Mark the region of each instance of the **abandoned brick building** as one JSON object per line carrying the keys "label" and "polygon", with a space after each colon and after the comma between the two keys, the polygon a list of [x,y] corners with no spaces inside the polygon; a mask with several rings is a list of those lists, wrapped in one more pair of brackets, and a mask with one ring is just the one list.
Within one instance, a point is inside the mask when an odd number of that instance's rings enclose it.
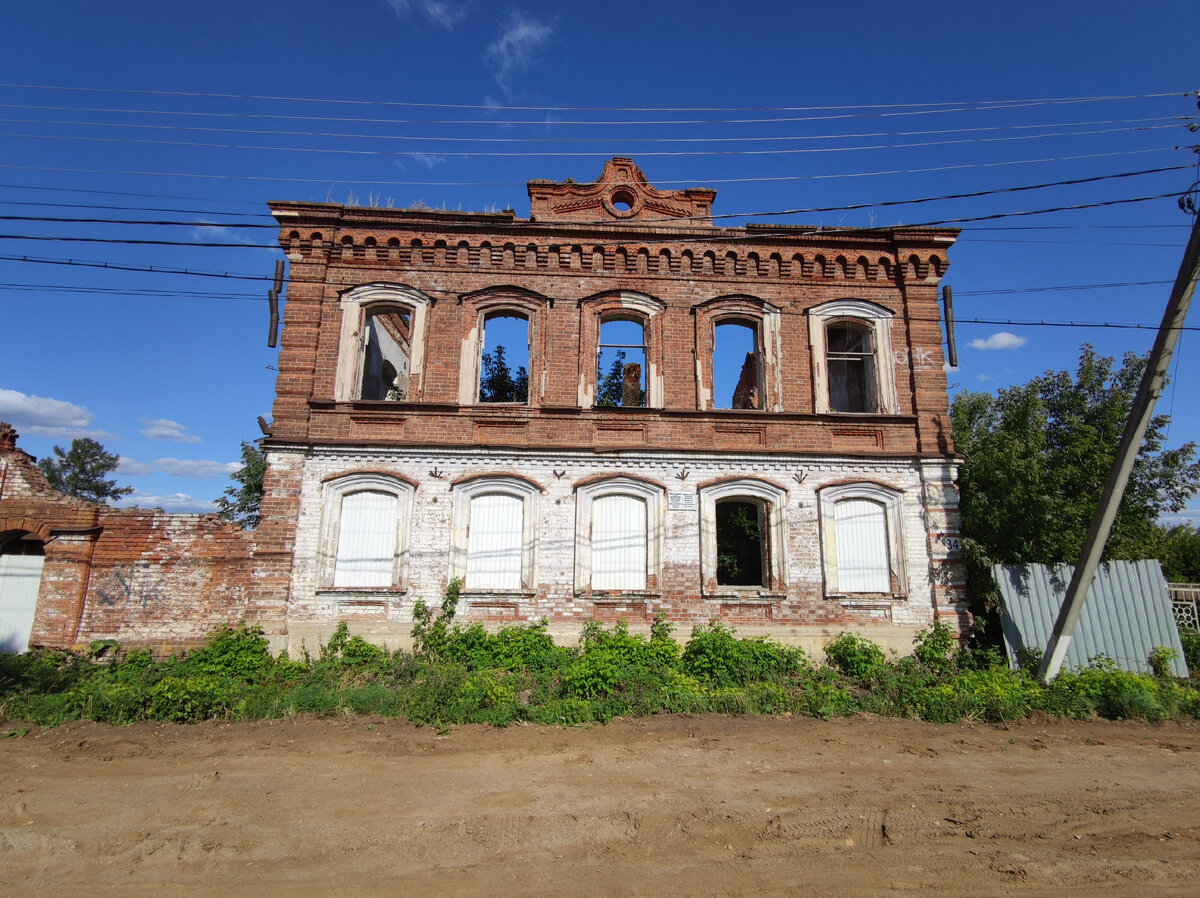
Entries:
{"label": "abandoned brick building", "polygon": [[452,577],[464,580],[459,615],[467,620],[520,622],[547,618],[552,633],[573,638],[589,618],[646,626],[659,611],[684,627],[718,618],[751,632],[805,644],[852,627],[902,649],[938,616],[957,627],[964,621],[959,526],[937,292],[957,230],[945,228],[836,229],[770,225],[724,228],[712,223],[713,189],[656,190],[629,158],[614,158],[594,183],[530,181],[530,215],[397,210],[295,202],[271,203],[290,270],[264,501],[257,548],[290,569],[285,626],[290,644],[324,635],[338,619],[381,641],[400,642],[409,631],[415,599],[437,600]]}
{"label": "abandoned brick building", "polygon": [[26,582],[23,631],[33,645],[77,645],[99,637],[169,649],[196,643],[213,627],[243,619],[262,624],[277,648],[314,647],[341,619],[367,638],[394,646],[407,643],[416,599],[436,603],[452,578],[462,578],[461,619],[493,622],[547,621],[554,636],[574,640],[587,620],[625,620],[636,630],[664,612],[684,637],[692,624],[722,619],[741,631],[814,647],[848,628],[902,651],[937,618],[959,628],[966,623],[956,490],[937,292],[957,230],[944,228],[825,229],[780,225],[715,226],[712,189],[656,190],[629,158],[614,158],[594,183],[531,181],[529,219],[514,214],[271,203],[290,268],[259,530],[247,533],[209,516],[104,508],[52,492],[9,428],[0,433],[0,587]]}

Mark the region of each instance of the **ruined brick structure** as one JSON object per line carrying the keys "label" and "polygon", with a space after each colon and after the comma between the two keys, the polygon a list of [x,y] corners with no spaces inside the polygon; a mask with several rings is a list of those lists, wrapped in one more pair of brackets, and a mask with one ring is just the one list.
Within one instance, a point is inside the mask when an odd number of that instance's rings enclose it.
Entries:
{"label": "ruined brick structure", "polygon": [[11,426],[0,422],[0,651],[22,651],[28,646],[85,647],[95,639],[116,639],[128,647],[148,647],[162,655],[200,644],[214,629],[248,618],[278,619],[280,613],[256,584],[253,534],[231,526],[214,515],[168,514],[159,510],[117,509],[67,496],[52,489],[31,457],[17,447],[17,435]]}
{"label": "ruined brick structure", "polygon": [[105,637],[166,652],[193,645],[214,628],[244,619],[264,625],[276,648],[314,648],[342,619],[368,638],[393,646],[407,644],[416,599],[437,603],[451,578],[464,579],[460,618],[491,623],[547,620],[555,637],[574,640],[586,620],[626,620],[635,631],[665,612],[685,637],[691,625],[716,619],[812,649],[847,628],[902,651],[937,618],[960,628],[966,623],[956,489],[937,295],[956,230],[943,228],[835,229],[769,225],[723,228],[712,224],[713,190],[658,191],[629,159],[615,158],[595,183],[531,181],[531,216],[273,202],[290,271],[260,528],[246,533],[211,516],[113,509],[53,492],[8,425],[0,425],[0,624],[14,619],[14,594],[30,604],[12,645],[78,646]]}
{"label": "ruined brick structure", "polygon": [[[722,229],[711,220],[715,190],[656,190],[629,159],[615,158],[594,183],[531,181],[531,216],[273,202],[290,271],[257,557],[280,589],[275,628],[294,647],[313,643],[344,618],[356,632],[393,645],[405,642],[417,598],[436,603],[450,578],[463,577],[462,619],[516,622],[546,618],[554,634],[574,638],[587,619],[626,620],[637,629],[662,611],[683,627],[719,618],[750,632],[811,645],[849,628],[901,649],[939,616],[956,627],[964,623],[958,515],[937,293],[957,230],[945,228],[838,229],[769,225]],[[495,387],[494,331],[504,327],[528,377],[508,393]]]}

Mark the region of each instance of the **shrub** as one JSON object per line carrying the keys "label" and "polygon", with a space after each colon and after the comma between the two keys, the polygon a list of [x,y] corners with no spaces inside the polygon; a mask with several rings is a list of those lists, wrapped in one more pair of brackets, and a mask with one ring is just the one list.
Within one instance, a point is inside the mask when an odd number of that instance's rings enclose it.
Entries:
{"label": "shrub", "polygon": [[807,658],[801,649],[772,642],[765,637],[742,639],[736,637],[736,631],[715,620],[708,625],[695,627],[680,659],[682,671],[704,683],[720,687],[795,676],[807,668]]}
{"label": "shrub", "polygon": [[1200,631],[1185,628],[1180,630],[1180,635],[1185,663],[1194,676],[1200,675]]}
{"label": "shrub", "polygon": [[847,632],[839,635],[825,646],[825,653],[828,663],[846,676],[858,679],[867,678],[877,671],[885,662],[885,657],[881,648],[868,639]]}

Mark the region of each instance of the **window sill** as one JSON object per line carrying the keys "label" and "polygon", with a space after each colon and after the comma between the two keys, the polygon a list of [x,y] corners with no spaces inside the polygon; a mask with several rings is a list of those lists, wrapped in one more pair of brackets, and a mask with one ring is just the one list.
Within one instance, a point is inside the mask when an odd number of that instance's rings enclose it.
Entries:
{"label": "window sill", "polygon": [[358,597],[369,599],[381,596],[386,597],[407,595],[407,587],[393,586],[391,587],[321,587],[316,590],[316,596],[327,596],[346,600]]}
{"label": "window sill", "polygon": [[740,589],[732,587],[719,587],[716,591],[709,593],[707,597],[720,600],[733,600],[747,602],[772,602],[784,600],[788,597],[786,593],[773,592],[763,588],[748,588]]}
{"label": "window sill", "polygon": [[890,606],[896,602],[907,601],[907,594],[835,594],[827,595],[826,599],[836,600],[844,607],[867,607]]}
{"label": "window sill", "polygon": [[577,597],[598,604],[608,604],[617,605],[643,601],[650,599],[661,599],[661,593],[648,591],[628,591],[619,593],[599,592],[583,592],[577,593]]}
{"label": "window sill", "polygon": [[463,589],[459,592],[460,600],[466,600],[471,602],[484,601],[502,601],[523,598],[531,598],[537,595],[534,590],[486,591],[472,591]]}

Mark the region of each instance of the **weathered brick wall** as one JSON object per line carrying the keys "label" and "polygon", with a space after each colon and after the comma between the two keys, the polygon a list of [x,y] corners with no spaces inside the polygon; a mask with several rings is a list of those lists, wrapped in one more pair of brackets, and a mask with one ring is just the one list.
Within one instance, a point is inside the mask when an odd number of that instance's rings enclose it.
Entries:
{"label": "weathered brick wall", "polygon": [[[449,579],[450,547],[454,541],[454,484],[474,476],[518,471],[541,488],[536,504],[535,589],[512,595],[464,593],[459,612],[463,620],[528,621],[546,617],[557,637],[574,639],[587,619],[626,620],[636,628],[647,628],[657,612],[665,612],[685,635],[692,625],[716,619],[731,622],[744,632],[762,632],[793,641],[808,627],[813,640],[847,629],[875,628],[907,648],[914,632],[931,625],[937,613],[955,627],[964,622],[962,583],[946,534],[959,534],[952,465],[899,459],[746,457],[709,453],[624,452],[600,459],[590,452],[372,449],[315,449],[307,456],[301,481],[289,617],[289,642],[298,651],[303,638],[311,651],[339,619],[354,621],[360,631],[394,646],[406,644],[415,600],[437,603]],[[664,493],[696,493],[700,486],[731,478],[757,478],[779,486],[785,494],[783,546],[786,587],[756,591],[718,589],[715,594],[702,590],[699,506],[662,510],[662,570],[657,587],[642,594],[601,598],[581,592],[575,578],[577,486],[604,476],[630,476],[658,485]],[[333,588],[319,582],[327,484],[339,476],[364,472],[390,474],[415,484],[409,519],[403,523],[407,557],[399,588],[393,590]],[[907,590],[899,597],[847,600],[825,596],[821,538],[818,492],[827,485],[851,481],[874,482],[904,493],[902,523]],[[937,510],[925,511],[926,494]]]}
{"label": "weathered brick wall", "polygon": [[287,573],[273,580],[256,575],[254,535],[210,515],[171,515],[158,510],[118,509],[69,497],[50,488],[31,457],[16,447],[16,434],[6,424],[0,424],[0,538],[22,532],[36,536],[42,543],[45,559],[30,645],[53,647],[86,647],[92,640],[112,638],[127,646],[147,646],[162,654],[199,644],[212,630],[248,619],[263,622],[270,630],[279,630]]}

